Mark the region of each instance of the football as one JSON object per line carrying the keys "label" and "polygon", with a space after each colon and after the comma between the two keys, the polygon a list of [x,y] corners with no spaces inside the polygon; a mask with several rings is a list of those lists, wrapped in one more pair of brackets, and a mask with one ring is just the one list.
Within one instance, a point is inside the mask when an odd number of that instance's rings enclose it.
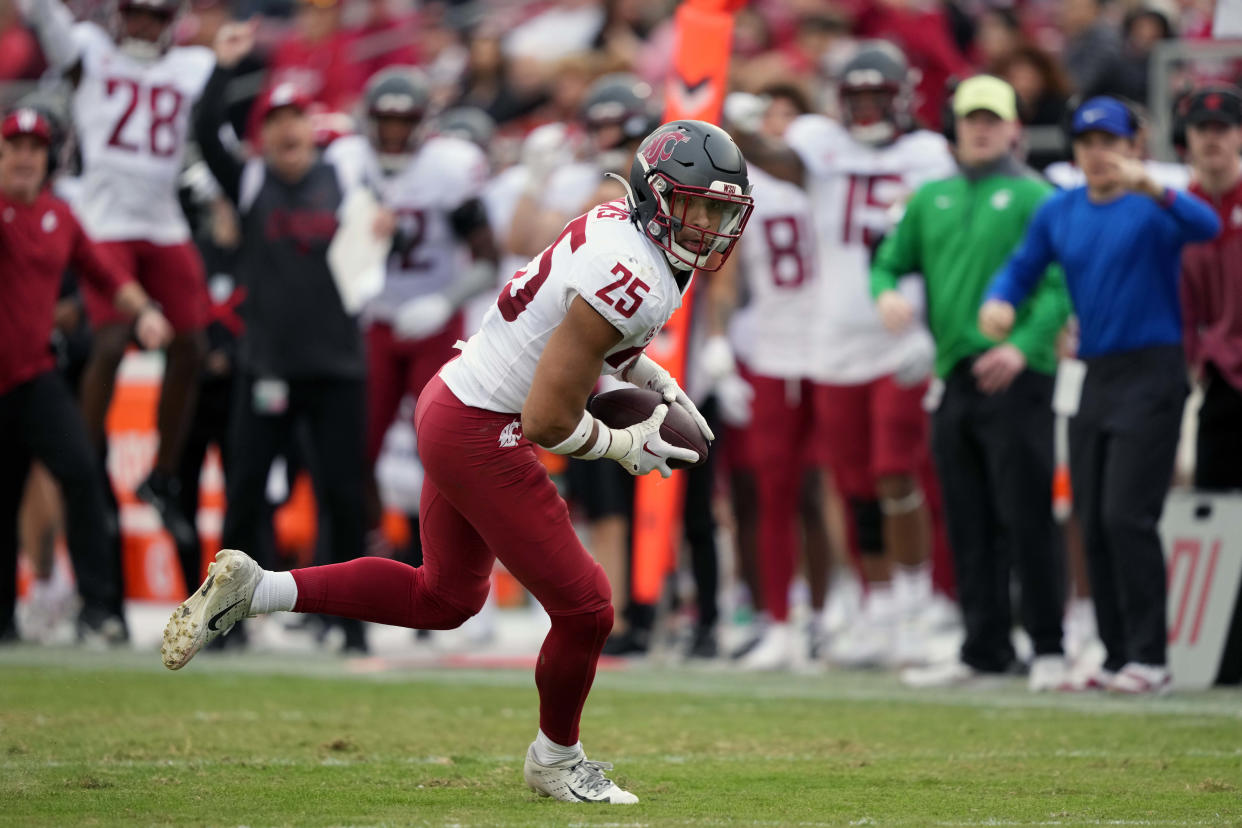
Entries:
{"label": "football", "polygon": [[[662,395],[655,391],[637,388],[623,388],[595,395],[588,401],[588,412],[611,428],[623,429],[646,420],[658,405],[664,402]],[[661,426],[661,437],[670,445],[695,451],[700,456],[696,464],[672,459],[669,464],[671,468],[691,468],[707,461],[708,443],[691,416],[681,405],[671,404],[667,415]]]}

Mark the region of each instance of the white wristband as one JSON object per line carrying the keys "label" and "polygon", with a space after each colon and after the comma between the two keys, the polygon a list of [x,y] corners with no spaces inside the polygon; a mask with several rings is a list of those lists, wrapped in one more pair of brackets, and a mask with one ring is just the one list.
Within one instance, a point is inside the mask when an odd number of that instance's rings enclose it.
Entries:
{"label": "white wristband", "polygon": [[547,448],[550,452],[563,455],[570,455],[579,450],[590,438],[595,420],[588,412],[584,411],[580,420],[571,435],[556,445]]}

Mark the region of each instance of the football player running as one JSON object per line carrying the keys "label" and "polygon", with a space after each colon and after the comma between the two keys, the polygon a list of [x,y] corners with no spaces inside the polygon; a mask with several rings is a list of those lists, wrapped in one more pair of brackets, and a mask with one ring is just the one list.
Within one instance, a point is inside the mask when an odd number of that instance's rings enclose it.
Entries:
{"label": "football player running", "polygon": [[[162,656],[166,667],[179,670],[207,643],[244,617],[276,611],[320,612],[415,628],[448,629],[459,626],[485,603],[494,560],[499,559],[549,612],[552,625],[538,658],[535,677],[540,699],[539,731],[526,756],[525,780],[536,793],[569,802],[635,803],[638,799],[603,775],[612,766],[587,759],[578,738],[580,717],[613,616],[609,582],[577,538],[566,506],[533,450],[536,444],[563,455],[616,461],[636,476],[657,470],[667,478],[672,460],[696,461],[696,452],[668,445],[659,434],[669,404],[685,406],[708,441],[715,437],[676,381],[642,351],[678,307],[695,269],[717,270],[741,236],[752,207],[745,159],[726,132],[702,121],[675,121],[659,127],[640,146],[630,169],[626,199],[601,204],[568,224],[557,239],[508,283],[476,333],[425,388],[415,414],[419,453],[426,472],[420,507],[424,564],[418,568],[375,557],[284,573],[266,572],[240,550],[218,552],[205,584],[175,611],[166,628]],[[589,393],[602,373],[617,373],[632,384],[662,392],[664,400],[643,423],[612,430],[584,411]]]}
{"label": "football player running", "polygon": [[[181,0],[116,0],[110,31],[90,22],[76,22],[60,0],[18,0],[26,19],[36,30],[48,62],[74,83],[73,118],[82,157],[81,193],[74,206],[85,231],[140,282],[174,327],[175,335],[168,347],[157,421],[160,441],[153,471],[137,492],[156,507],[178,547],[194,544],[193,515],[184,515],[178,504],[176,469],[196,394],[199,364],[204,351],[202,335],[210,305],[202,264],[177,198],[177,177],[182,167],[191,112],[214,67],[214,56],[208,48],[172,46],[172,31]],[[82,291],[95,332],[92,353],[83,378],[82,400],[88,431],[98,448],[104,448],[104,421],[111,399],[116,372],[130,337],[129,324],[103,293],[86,283]]]}

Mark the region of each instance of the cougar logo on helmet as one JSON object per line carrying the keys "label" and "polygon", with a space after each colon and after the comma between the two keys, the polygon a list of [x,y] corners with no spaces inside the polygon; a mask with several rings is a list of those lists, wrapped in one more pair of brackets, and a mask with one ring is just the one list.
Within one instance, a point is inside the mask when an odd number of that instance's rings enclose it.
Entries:
{"label": "cougar logo on helmet", "polygon": [[642,151],[642,155],[650,165],[654,165],[661,161],[671,160],[675,146],[691,139],[688,135],[678,130],[671,130],[662,134],[655,135],[648,139],[647,145]]}

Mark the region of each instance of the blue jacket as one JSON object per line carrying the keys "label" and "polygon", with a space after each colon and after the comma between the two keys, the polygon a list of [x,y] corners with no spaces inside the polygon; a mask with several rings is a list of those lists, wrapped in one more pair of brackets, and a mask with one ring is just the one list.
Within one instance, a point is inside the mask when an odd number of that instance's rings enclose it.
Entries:
{"label": "blue jacket", "polygon": [[1152,346],[1182,344],[1182,331],[1179,293],[1180,251],[1184,244],[1212,239],[1220,230],[1219,218],[1207,204],[1184,192],[1170,190],[1162,203],[1144,195],[1129,193],[1108,203],[1091,203],[1084,187],[1053,194],[1035,213],[1020,247],[994,278],[985,298],[1000,299],[1017,306],[1031,291],[1053,261],[1062,265],[1071,299],[1080,323],[1079,357],[1087,358]]}

